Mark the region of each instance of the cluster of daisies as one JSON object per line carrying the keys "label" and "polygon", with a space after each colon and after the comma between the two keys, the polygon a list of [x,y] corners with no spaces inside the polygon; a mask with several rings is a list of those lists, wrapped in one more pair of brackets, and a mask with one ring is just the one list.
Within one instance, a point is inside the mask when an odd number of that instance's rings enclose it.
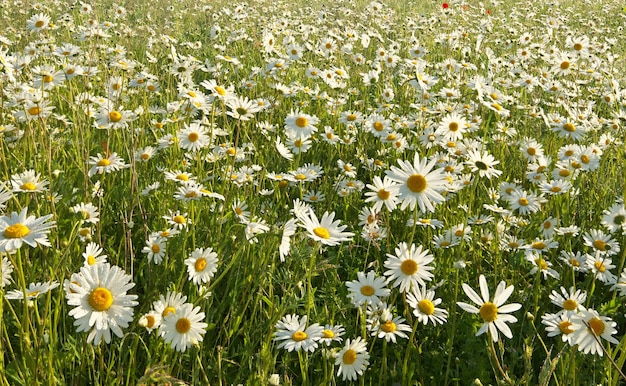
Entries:
{"label": "cluster of daisies", "polygon": [[[134,227],[133,217],[123,221],[148,264],[163,267],[181,256],[177,241],[215,226],[243,234],[222,234],[223,239],[245,239],[246,246],[286,263],[291,256],[293,240],[309,240],[316,254],[344,244],[372,245],[387,255],[380,265],[345,282],[349,303],[365,315],[366,334],[343,342],[347,324],[310,324],[309,315],[288,314],[273,326],[278,349],[312,352],[322,345],[331,351],[340,376],[351,381],[364,373],[371,361],[367,337],[392,343],[409,338],[417,324],[443,325],[451,309],[434,292],[447,284],[430,285],[437,272],[450,272],[452,263],[434,256],[470,246],[473,252],[453,264],[472,275],[483,250],[510,260],[512,268],[554,287],[548,301],[560,309],[540,316],[548,337],[558,337],[586,354],[604,355],[601,339],[616,345],[617,322],[590,307],[600,300],[581,288],[602,283],[601,293],[626,297],[626,274],[620,242],[626,234],[625,199],[610,191],[586,222],[563,214],[586,210],[588,187],[623,148],[626,90],[615,68],[616,32],[589,19],[588,34],[567,26],[571,14],[543,15],[534,3],[510,7],[506,26],[477,6],[445,3],[441,15],[402,15],[377,0],[364,5],[365,14],[379,16],[346,20],[345,3],[330,4],[317,13],[302,8],[282,18],[244,4],[196,5],[181,11],[210,16],[212,23],[202,41],[187,42],[151,30],[140,56],[118,38],[136,33],[124,6],[110,8],[110,20],[99,21],[91,4],[77,3],[73,14],[63,13],[55,19],[43,4],[35,4],[20,33],[9,29],[14,38],[1,36],[0,62],[3,111],[0,140],[20,158],[18,167],[10,157],[6,182],[0,182],[0,244],[2,284],[7,299],[30,302],[62,285],[77,331],[86,333],[89,344],[111,343],[113,335],[121,338],[134,320],[139,296],[128,293],[138,284],[105,253],[99,233],[113,222],[111,213],[102,213],[122,177],[133,181],[138,205],[157,209],[143,215],[144,232]],[[219,268],[218,249],[193,245],[181,260],[188,275],[188,294],[170,291],[152,303],[151,311],[138,316],[138,324],[182,352],[201,343],[207,327],[206,316],[186,295],[210,296],[210,283]],[[26,283],[20,251],[24,247],[53,247],[48,237],[60,221],[51,214],[35,216],[44,197],[61,217],[69,210],[83,251],[81,268],[67,280]],[[475,335],[487,334],[492,341],[510,337],[521,303],[507,303],[515,288],[500,280],[492,293],[486,276],[478,276],[478,292],[465,282],[461,286],[470,302],[457,302],[459,310],[478,316],[482,322]],[[32,149],[49,146],[56,141],[80,148],[77,159],[49,160],[68,167],[45,176],[36,170],[44,169]],[[62,197],[54,176],[84,174],[85,185]],[[403,240],[408,233],[430,235],[419,245],[401,241],[391,253],[390,239]],[[280,236],[279,248],[268,249],[264,236]],[[332,206],[348,207],[341,221]],[[521,22],[536,19],[541,24],[529,29]],[[63,157],[65,152],[49,151],[49,157]],[[405,310],[396,309],[401,297]]]}

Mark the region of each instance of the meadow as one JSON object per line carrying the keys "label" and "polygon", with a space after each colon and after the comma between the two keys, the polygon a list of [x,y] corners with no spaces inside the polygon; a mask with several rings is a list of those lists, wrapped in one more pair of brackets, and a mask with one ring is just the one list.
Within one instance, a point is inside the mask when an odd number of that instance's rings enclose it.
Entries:
{"label": "meadow", "polygon": [[171,1],[83,2],[0,0],[4,28],[0,32],[0,385],[238,385],[616,385],[625,383],[626,290],[625,125],[626,119],[625,9],[619,1],[331,1]]}

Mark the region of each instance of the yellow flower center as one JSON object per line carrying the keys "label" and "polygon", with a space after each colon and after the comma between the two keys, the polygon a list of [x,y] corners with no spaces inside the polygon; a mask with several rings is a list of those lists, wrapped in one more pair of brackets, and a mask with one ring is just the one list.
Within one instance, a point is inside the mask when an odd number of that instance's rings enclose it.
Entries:
{"label": "yellow flower center", "polygon": [[329,230],[323,227],[317,227],[313,229],[313,233],[317,236],[323,239],[329,239],[330,237],[330,235]]}
{"label": "yellow flower center", "polygon": [[571,311],[575,310],[578,306],[578,302],[572,299],[568,299],[563,302],[562,306],[565,310],[570,311]]}
{"label": "yellow flower center", "polygon": [[407,179],[407,183],[406,183],[409,190],[415,193],[420,193],[424,191],[427,187],[427,181],[425,177],[423,175],[419,174],[413,174]]}
{"label": "yellow flower center", "polygon": [[356,360],[357,359],[357,355],[356,351],[352,349],[348,349],[342,356],[342,360],[344,364],[349,365],[353,364]]}
{"label": "yellow flower center", "polygon": [[387,200],[390,196],[390,192],[384,189],[378,190],[377,197],[382,200]]}
{"label": "yellow flower center", "polygon": [[602,240],[601,240],[597,239],[599,240],[594,240],[593,243],[594,248],[601,251],[606,251],[607,249],[607,243]]}
{"label": "yellow flower center", "polygon": [[605,265],[600,261],[596,261],[594,264],[595,268],[601,273],[604,273],[606,269]]}
{"label": "yellow flower center", "polygon": [[295,121],[296,126],[303,128],[307,126],[308,124],[308,119],[305,117],[299,116]]}
{"label": "yellow flower center", "polygon": [[418,270],[418,265],[416,261],[411,259],[407,259],[402,262],[400,267],[403,274],[407,275],[408,276],[415,274]]}
{"label": "yellow flower center", "polygon": [[585,164],[588,164],[590,161],[590,157],[586,155],[583,154],[581,157],[581,162]]}
{"label": "yellow flower center", "polygon": [[94,256],[90,255],[87,257],[87,261],[88,265],[94,265],[96,262],[96,258]]}
{"label": "yellow flower center", "polygon": [[383,122],[377,121],[373,124],[374,129],[379,132],[383,130],[384,128]]}
{"label": "yellow flower center", "polygon": [[423,299],[418,302],[418,309],[423,313],[427,315],[431,315],[434,314],[435,307],[432,301],[431,301],[427,299]]}
{"label": "yellow flower center", "polygon": [[583,48],[582,44],[578,43],[575,43],[574,46],[574,50],[579,51],[581,51]]}
{"label": "yellow flower center", "polygon": [[306,332],[302,331],[297,331],[292,334],[292,339],[297,342],[299,342],[304,340],[308,337],[307,336]]}
{"label": "yellow flower center", "polygon": [[569,61],[564,61],[560,64],[560,68],[563,70],[567,70],[570,66],[570,65]]}
{"label": "yellow flower center", "polygon": [[177,320],[176,324],[176,328],[177,332],[181,334],[185,334],[189,332],[191,328],[191,321],[187,318],[181,318]]}
{"label": "yellow flower center", "polygon": [[110,165],[111,163],[112,162],[108,159],[104,158],[104,159],[99,160],[96,165],[96,166],[101,167],[105,167]]}
{"label": "yellow flower center", "polygon": [[44,26],[45,22],[43,20],[39,20],[35,23],[35,27],[40,28]]}
{"label": "yellow flower center", "polygon": [[11,225],[6,228],[3,233],[5,238],[13,239],[22,238],[26,236],[30,233],[30,229],[26,226],[20,223],[16,223],[16,224]]}
{"label": "yellow flower center", "polygon": [[363,285],[360,290],[361,294],[368,297],[374,295],[375,291],[374,287],[373,287],[369,285]]}
{"label": "yellow flower center", "polygon": [[153,328],[156,322],[156,320],[154,316],[152,315],[147,315],[146,318],[146,327],[149,328]]}
{"label": "yellow flower center", "polygon": [[389,320],[387,321],[381,325],[381,329],[385,332],[390,333],[395,332],[397,328],[396,324],[391,320]]}
{"label": "yellow flower center", "polygon": [[547,246],[544,242],[540,241],[535,241],[537,242],[533,242],[531,246],[532,246],[533,249],[542,250],[546,248]]}
{"label": "yellow flower center", "polygon": [[35,116],[40,114],[42,110],[37,106],[32,106],[34,107],[30,107],[27,111],[31,116]]}
{"label": "yellow flower center", "polygon": [[145,161],[146,160],[150,159],[150,154],[146,153],[142,153],[140,157],[141,159]]}
{"label": "yellow flower center", "polygon": [[44,83],[51,83],[53,80],[54,79],[53,76],[49,75],[47,75],[43,76],[43,79],[42,79]]}
{"label": "yellow flower center", "polygon": [[188,135],[188,140],[191,142],[196,142],[199,138],[199,134],[195,132],[193,132]]}
{"label": "yellow flower center", "polygon": [[497,317],[498,308],[497,308],[495,304],[490,302],[486,302],[480,307],[479,312],[480,315],[485,322],[489,323],[494,321]]}
{"label": "yellow flower center", "polygon": [[122,118],[122,114],[120,112],[116,111],[111,111],[108,115],[110,121],[115,123],[119,122]]}
{"label": "yellow flower center", "polygon": [[324,338],[331,339],[335,337],[335,335],[333,331],[328,329],[324,329],[322,332],[323,339]]}
{"label": "yellow flower center", "polygon": [[158,245],[160,244],[153,244],[151,248],[152,252],[156,254],[160,253],[161,249],[162,248]]}
{"label": "yellow flower center", "polygon": [[540,270],[545,270],[549,267],[548,266],[545,260],[541,259],[542,258],[537,258],[536,260],[535,258],[535,263],[542,269]]}
{"label": "yellow flower center", "polygon": [[456,122],[451,122],[448,127],[450,131],[455,132],[459,129],[459,124]]}
{"label": "yellow flower center", "polygon": [[519,199],[518,202],[521,206],[527,206],[529,203],[528,199],[524,197],[523,197]]}
{"label": "yellow flower center", "polygon": [[27,182],[23,184],[19,187],[23,190],[35,190],[36,188],[35,184],[31,182]]}
{"label": "yellow flower center", "polygon": [[174,307],[170,306],[163,310],[162,315],[163,317],[167,316],[171,314],[176,314],[176,311]]}
{"label": "yellow flower center", "polygon": [[186,222],[186,218],[181,215],[177,215],[173,217],[173,221],[178,224],[185,224]]}
{"label": "yellow flower center", "polygon": [[568,132],[575,132],[576,130],[575,126],[571,123],[567,123],[563,125],[563,129]]}
{"label": "yellow flower center", "polygon": [[88,303],[94,310],[99,312],[108,310],[112,306],[113,302],[113,297],[111,292],[106,288],[102,287],[98,287],[91,292],[88,297]]}
{"label": "yellow flower center", "polygon": [[216,86],[214,89],[217,94],[221,96],[225,96],[226,95],[226,91],[223,87],[219,86]]}
{"label": "yellow flower center", "polygon": [[573,332],[574,330],[570,328],[572,325],[573,324],[569,321],[561,321],[558,325],[558,327],[561,333],[564,334],[569,334]]}
{"label": "yellow flower center", "polygon": [[175,177],[177,180],[184,181],[188,181],[189,179],[189,177],[187,175],[183,174],[179,174]]}
{"label": "yellow flower center", "polygon": [[198,258],[194,264],[194,269],[195,267],[196,272],[201,272],[206,268],[207,264],[207,262],[205,258]]}
{"label": "yellow flower center", "polygon": [[605,329],[605,325],[603,321],[598,318],[595,318],[595,317],[588,321],[588,328],[592,330],[596,336],[601,336]]}

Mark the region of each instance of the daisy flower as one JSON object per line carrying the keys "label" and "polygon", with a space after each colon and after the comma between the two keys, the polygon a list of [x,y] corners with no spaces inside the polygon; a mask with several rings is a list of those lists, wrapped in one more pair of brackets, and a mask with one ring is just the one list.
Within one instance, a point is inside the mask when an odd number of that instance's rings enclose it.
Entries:
{"label": "daisy flower", "polygon": [[138,321],[138,325],[145,328],[149,333],[160,327],[162,320],[161,314],[153,310],[152,310],[147,313],[141,316]]}
{"label": "daisy flower", "polygon": [[46,188],[48,186],[49,182],[45,180],[41,180],[41,175],[33,170],[27,170],[22,173],[16,174],[11,176],[12,191],[15,193],[20,192],[26,193],[35,192],[43,192]]}
{"label": "daisy flower", "polygon": [[453,113],[446,115],[442,120],[435,132],[436,135],[441,135],[447,141],[457,141],[463,139],[463,135],[467,130],[469,126],[468,122],[461,116],[457,113]]}
{"label": "daisy flower", "polygon": [[366,187],[372,191],[364,193],[366,197],[365,202],[374,202],[372,209],[377,212],[381,210],[383,205],[391,212],[396,208],[398,200],[398,185],[386,175],[382,181],[379,176],[375,176],[372,181],[372,184],[367,184]]}
{"label": "daisy flower", "polygon": [[99,215],[98,208],[91,203],[80,203],[70,208],[73,213],[80,214],[82,216],[81,223],[86,223],[97,224],[99,221]]}
{"label": "daisy flower", "polygon": [[166,249],[166,238],[162,237],[158,235],[150,235],[143,248],[141,252],[147,254],[148,262],[153,262],[157,265],[161,263],[165,255]]}
{"label": "daisy flower", "polygon": [[467,161],[465,162],[470,168],[472,172],[478,173],[480,177],[485,177],[489,179],[500,176],[503,172],[494,168],[494,166],[500,163],[500,161],[496,161],[494,157],[486,151],[482,152],[474,149],[469,149],[466,155]]}
{"label": "daisy flower", "polygon": [[60,285],[59,282],[54,281],[50,281],[45,283],[37,282],[39,283],[30,283],[28,287],[25,289],[25,293],[22,289],[9,291],[5,294],[6,299],[13,300],[20,300],[25,298],[28,300],[32,300],[56,288]]}
{"label": "daisy flower", "polygon": [[399,167],[392,166],[387,173],[388,177],[399,184],[398,191],[401,202],[401,211],[410,206],[410,210],[414,210],[417,204],[422,212],[434,212],[435,206],[446,199],[440,194],[444,189],[447,182],[443,171],[439,169],[433,169],[437,162],[437,158],[433,158],[430,162],[425,158],[420,159],[416,152],[412,165],[409,161],[398,160]]}
{"label": "daisy flower", "polygon": [[188,151],[195,152],[200,150],[210,145],[211,141],[211,137],[207,133],[207,128],[204,126],[196,122],[192,122],[177,134],[178,143],[180,148]]}
{"label": "daisy flower", "polygon": [[477,294],[469,285],[462,283],[462,287],[466,295],[481,308],[478,308],[470,304],[462,302],[457,302],[457,305],[467,312],[480,315],[483,320],[483,324],[476,334],[478,336],[488,331],[494,343],[498,341],[498,330],[505,336],[510,339],[512,338],[512,332],[506,323],[514,323],[518,319],[508,314],[520,309],[522,304],[514,303],[503,305],[512,293],[514,289],[513,285],[506,287],[506,283],[502,280],[497,286],[493,300],[490,299],[490,295],[485,276],[480,274],[479,281],[479,285],[482,297]]}
{"label": "daisy flower", "polygon": [[407,292],[413,287],[420,285],[424,286],[426,281],[432,281],[433,275],[430,271],[434,269],[430,264],[434,261],[434,256],[430,254],[428,249],[423,250],[421,245],[417,247],[413,243],[409,248],[406,242],[401,242],[395,249],[396,255],[388,254],[384,266],[388,269],[384,274],[388,277],[387,282],[393,282],[393,287],[400,287],[400,292]]}
{"label": "daisy flower", "polygon": [[610,233],[620,231],[625,234],[626,230],[626,209],[623,203],[614,203],[610,208],[603,211],[603,215],[602,219],[601,224],[607,228]]}
{"label": "daisy flower", "polygon": [[318,342],[323,336],[322,331],[325,329],[316,323],[306,327],[307,317],[306,315],[301,318],[298,315],[292,314],[283,317],[276,325],[277,330],[274,335],[274,341],[280,341],[278,348],[285,348],[288,352],[304,350],[306,352],[313,352],[318,346]]}
{"label": "daisy flower", "polygon": [[12,264],[9,259],[5,256],[2,256],[2,263],[0,273],[1,278],[0,283],[0,287],[4,287],[12,282],[11,273],[12,273],[14,269]]}
{"label": "daisy flower", "polygon": [[583,235],[584,243],[587,246],[594,249],[598,254],[605,256],[611,256],[616,254],[620,252],[620,246],[618,242],[614,240],[610,234],[606,234],[600,230],[592,229]]}
{"label": "daisy flower", "polygon": [[560,288],[560,293],[554,290],[553,289],[549,297],[552,303],[562,308],[557,314],[565,313],[569,315],[577,313],[586,309],[582,304],[587,300],[587,293],[579,289],[578,290],[574,287],[570,287],[569,291],[562,286]]}
{"label": "daisy flower", "polygon": [[517,210],[520,215],[525,215],[537,212],[541,209],[541,205],[543,200],[541,197],[534,194],[523,191],[515,190],[511,192],[510,196],[507,200],[509,203],[511,210]]}
{"label": "daisy flower", "polygon": [[328,346],[330,346],[332,342],[340,342],[344,339],[342,337],[345,332],[345,328],[341,325],[332,325],[326,324],[322,332],[322,336],[319,340],[320,344],[325,344]]}
{"label": "daisy flower", "polygon": [[91,156],[90,157],[89,165],[92,166],[88,173],[88,176],[91,177],[96,174],[101,174],[114,172],[126,168],[130,165],[126,165],[123,159],[114,152],[108,156],[104,156],[99,153],[95,157]]}
{"label": "daisy flower", "polygon": [[180,352],[184,352],[189,347],[198,345],[203,339],[208,324],[201,321],[205,319],[205,313],[200,311],[200,306],[195,307],[190,303],[185,303],[175,310],[176,312],[163,317],[159,330],[165,342],[170,344],[172,348]]}
{"label": "daisy flower", "polygon": [[315,125],[320,122],[317,117],[302,113],[298,110],[294,111],[292,110],[285,120],[285,130],[289,133],[291,133],[293,137],[299,138],[301,139],[310,137],[314,133],[318,130]]}
{"label": "daisy flower", "polygon": [[168,291],[165,296],[161,295],[159,296],[159,300],[153,302],[153,309],[157,312],[163,317],[165,317],[171,314],[175,314],[180,307],[186,303],[187,297],[177,292],[172,292]]}
{"label": "daisy flower", "polygon": [[333,221],[335,214],[334,212],[331,213],[325,212],[320,222],[314,212],[311,210],[299,218],[300,221],[298,225],[306,229],[310,238],[325,245],[332,246],[338,245],[343,241],[351,241],[354,233],[343,231],[348,227],[345,225],[340,225],[340,220]]}
{"label": "daisy flower", "polygon": [[405,339],[408,339],[408,335],[404,332],[408,332],[412,331],[411,326],[405,323],[405,319],[399,316],[394,317],[392,311],[388,308],[384,308],[381,312],[368,320],[369,328],[371,332],[371,336],[377,337],[382,339],[383,338],[388,342],[396,343],[397,337]]}
{"label": "daisy flower", "polygon": [[336,354],[335,365],[339,366],[337,376],[342,375],[344,381],[347,380],[356,380],[366,369],[369,364],[369,358],[370,356],[367,350],[367,342],[358,337],[353,340],[348,339],[345,344],[344,348]]}
{"label": "daisy flower", "polygon": [[137,295],[130,295],[126,292],[135,286],[131,281],[131,276],[126,274],[122,269],[116,266],[112,266],[108,263],[93,265],[81,267],[79,274],[73,276],[73,280],[69,285],[69,290],[66,294],[68,305],[75,307],[68,314],[76,319],[74,323],[77,328],[77,332],[90,331],[87,338],[87,342],[97,345],[103,340],[108,344],[111,340],[111,330],[118,338],[123,336],[122,328],[127,328],[133,317],[133,307],[137,305]]}
{"label": "daisy flower", "polygon": [[594,277],[602,282],[606,284],[614,284],[617,280],[617,276],[613,274],[610,270],[616,267],[616,266],[612,264],[612,259],[608,257],[603,257],[598,253],[594,256],[587,254],[587,258],[585,262],[586,266]]}
{"label": "daisy flower", "polygon": [[205,249],[201,248],[197,248],[192,252],[190,257],[184,261],[187,266],[190,281],[197,285],[208,283],[217,270],[217,262],[218,264],[217,254],[210,247]]}
{"label": "daisy flower", "polygon": [[444,309],[436,307],[438,305],[443,301],[439,298],[434,300],[435,294],[434,290],[426,290],[426,286],[415,286],[411,290],[407,295],[407,302],[413,310],[413,314],[425,325],[432,321],[433,325],[446,323],[448,311]]}
{"label": "daisy flower", "polygon": [[614,344],[619,344],[619,342],[613,335],[617,333],[616,327],[617,323],[613,321],[608,317],[599,315],[595,310],[590,309],[571,316],[571,321],[573,325],[574,332],[572,333],[571,342],[578,345],[578,350],[586,354],[590,353],[593,355],[597,354],[603,357],[603,349],[599,339],[602,338],[607,341]]}
{"label": "daisy flower", "polygon": [[357,306],[357,307],[363,304],[377,304],[383,301],[381,299],[390,295],[390,289],[386,288],[386,284],[387,280],[383,277],[376,277],[375,271],[371,271],[366,274],[362,272],[357,272],[357,280],[346,282],[346,285],[349,291],[348,297],[353,305]]}
{"label": "daisy flower", "polygon": [[285,261],[285,257],[289,255],[290,253],[291,236],[294,235],[297,228],[297,220],[292,218],[288,220],[283,227],[283,232],[281,237],[281,241],[279,247],[279,253],[280,261],[283,262]]}
{"label": "daisy flower", "polygon": [[105,263],[107,259],[107,255],[103,254],[103,249],[97,243],[91,242],[87,244],[85,252],[82,255],[84,259],[84,265],[93,265]]}
{"label": "daisy flower", "polygon": [[43,13],[39,13],[31,16],[27,21],[27,27],[30,31],[35,32],[39,32],[50,27],[51,17]]}
{"label": "daisy flower", "polygon": [[574,332],[574,328],[576,328],[571,321],[570,315],[565,313],[559,313],[555,314],[546,314],[542,315],[541,320],[542,324],[546,325],[545,329],[548,337],[554,337],[560,335],[563,342],[569,343],[571,345],[575,345],[572,341],[572,333]]}
{"label": "daisy flower", "polygon": [[18,250],[25,243],[34,248],[40,245],[47,246],[51,246],[47,235],[50,229],[56,225],[54,221],[47,222],[53,215],[48,215],[38,218],[34,216],[27,216],[27,209],[25,206],[20,213],[12,212],[10,216],[0,216],[0,252],[10,252]]}
{"label": "daisy flower", "polygon": [[191,224],[191,222],[188,218],[188,213],[181,214],[180,210],[175,212],[171,211],[169,216],[163,216],[162,218],[166,220],[168,224],[172,226],[178,230],[181,230],[187,228],[188,224]]}

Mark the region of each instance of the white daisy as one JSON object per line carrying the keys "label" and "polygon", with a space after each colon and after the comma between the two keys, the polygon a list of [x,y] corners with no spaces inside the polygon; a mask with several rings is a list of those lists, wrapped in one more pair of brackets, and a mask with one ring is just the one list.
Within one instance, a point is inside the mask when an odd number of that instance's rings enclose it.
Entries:
{"label": "white daisy", "polygon": [[175,313],[169,314],[163,318],[159,330],[165,342],[170,344],[176,351],[184,352],[189,347],[198,345],[203,339],[208,324],[201,321],[205,319],[205,313],[200,311],[200,307],[195,307],[190,303],[186,303],[176,309]]}
{"label": "white daisy", "polygon": [[9,216],[0,216],[0,252],[9,252],[17,250],[25,243],[34,248],[40,245],[47,246],[51,246],[47,235],[50,229],[56,225],[54,221],[47,222],[53,215],[48,215],[38,218],[34,216],[27,216],[27,209],[25,206],[19,214],[14,212]]}

